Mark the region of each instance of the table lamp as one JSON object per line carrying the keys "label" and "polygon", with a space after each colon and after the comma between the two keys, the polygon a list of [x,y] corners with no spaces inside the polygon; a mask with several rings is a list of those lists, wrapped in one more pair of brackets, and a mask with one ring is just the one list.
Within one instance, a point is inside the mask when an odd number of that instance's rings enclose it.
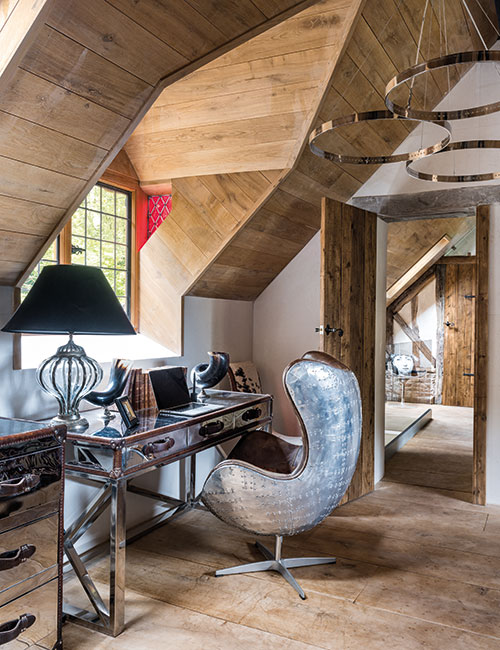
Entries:
{"label": "table lamp", "polygon": [[66,424],[70,431],[84,431],[88,426],[88,421],[79,414],[79,402],[101,381],[103,373],[99,364],[85,354],[84,348],[75,344],[72,337],[76,334],[87,335],[127,335],[136,334],[134,329],[101,269],[89,266],[73,265],[53,265],[44,268],[25,299],[2,330],[6,332],[40,334],[69,334],[69,341],[57,349],[56,354],[42,362],[37,371],[37,380],[42,388],[57,399],[59,406],[59,413],[51,422]]}

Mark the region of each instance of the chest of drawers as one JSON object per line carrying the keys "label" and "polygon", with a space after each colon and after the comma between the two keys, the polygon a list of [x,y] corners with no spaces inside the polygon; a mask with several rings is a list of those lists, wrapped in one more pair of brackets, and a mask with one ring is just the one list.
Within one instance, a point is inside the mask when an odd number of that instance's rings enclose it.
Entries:
{"label": "chest of drawers", "polygon": [[65,427],[50,427],[33,422],[0,418],[0,648],[11,650],[34,648],[53,650],[62,648],[61,632],[62,552],[64,447]]}

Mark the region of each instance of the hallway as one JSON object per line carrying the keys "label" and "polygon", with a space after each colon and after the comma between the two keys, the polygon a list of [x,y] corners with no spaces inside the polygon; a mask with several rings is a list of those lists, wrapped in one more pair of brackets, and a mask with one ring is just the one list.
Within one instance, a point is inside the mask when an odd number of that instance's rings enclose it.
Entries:
{"label": "hallway", "polygon": [[433,420],[414,437],[386,464],[384,481],[400,483],[451,491],[456,497],[471,502],[473,449],[473,408],[446,406],[431,404]]}

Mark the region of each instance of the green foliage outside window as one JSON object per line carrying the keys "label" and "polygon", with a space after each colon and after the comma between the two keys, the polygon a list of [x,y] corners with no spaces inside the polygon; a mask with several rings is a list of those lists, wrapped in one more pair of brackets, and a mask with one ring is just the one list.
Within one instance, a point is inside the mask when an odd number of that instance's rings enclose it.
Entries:
{"label": "green foliage outside window", "polygon": [[[74,214],[71,221],[71,263],[95,266],[101,268],[125,310],[130,312],[130,193],[97,183]],[[22,288],[21,293],[23,299],[37,278],[43,266],[60,262],[57,239],[49,248]]]}

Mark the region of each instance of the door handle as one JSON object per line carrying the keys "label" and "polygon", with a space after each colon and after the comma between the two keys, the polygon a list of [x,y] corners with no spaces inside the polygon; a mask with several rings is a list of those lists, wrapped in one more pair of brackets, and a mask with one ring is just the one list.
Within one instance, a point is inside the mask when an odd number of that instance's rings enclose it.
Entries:
{"label": "door handle", "polygon": [[465,372],[464,371],[463,376],[473,377],[474,375],[474,373],[469,373]]}
{"label": "door handle", "polygon": [[315,328],[315,332],[328,335],[331,333],[338,333],[339,337],[342,337],[344,332],[342,328],[338,328],[332,327],[328,324],[327,323],[326,327],[322,326],[318,327]]}
{"label": "door handle", "polygon": [[455,327],[455,323],[454,322],[450,322],[448,319],[444,324],[448,327]]}

